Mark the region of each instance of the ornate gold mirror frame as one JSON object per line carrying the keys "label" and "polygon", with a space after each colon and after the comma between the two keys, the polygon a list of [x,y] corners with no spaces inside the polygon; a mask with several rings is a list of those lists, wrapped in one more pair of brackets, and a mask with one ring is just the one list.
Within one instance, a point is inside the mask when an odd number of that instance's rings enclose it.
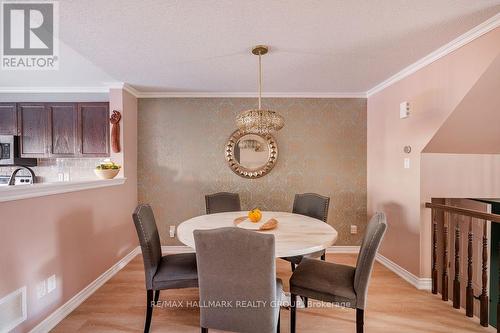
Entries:
{"label": "ornate gold mirror frame", "polygon": [[[260,178],[270,172],[276,163],[278,155],[278,148],[277,143],[273,136],[269,134],[263,134],[247,133],[240,130],[237,130],[232,133],[226,145],[225,152],[226,159],[231,170],[239,176],[250,179]],[[256,169],[248,169],[241,165],[235,157],[235,148],[241,138],[248,134],[258,135],[267,143],[269,152],[268,159],[266,164]]]}

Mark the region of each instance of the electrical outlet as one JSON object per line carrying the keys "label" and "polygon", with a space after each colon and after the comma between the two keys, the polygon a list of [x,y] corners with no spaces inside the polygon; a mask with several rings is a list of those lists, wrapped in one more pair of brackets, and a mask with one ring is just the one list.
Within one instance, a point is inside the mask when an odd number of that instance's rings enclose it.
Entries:
{"label": "electrical outlet", "polygon": [[47,293],[51,293],[52,291],[56,289],[56,277],[54,274],[47,279]]}
{"label": "electrical outlet", "polygon": [[175,225],[171,225],[170,227],[169,225],[169,233],[171,238],[174,238],[175,237],[175,233],[176,227]]}
{"label": "electrical outlet", "polygon": [[47,294],[47,291],[46,280],[42,280],[44,281],[40,281],[36,286],[36,290],[37,298],[39,299],[43,297]]}
{"label": "electrical outlet", "polygon": [[357,225],[351,225],[350,228],[350,233],[353,234],[357,234]]}

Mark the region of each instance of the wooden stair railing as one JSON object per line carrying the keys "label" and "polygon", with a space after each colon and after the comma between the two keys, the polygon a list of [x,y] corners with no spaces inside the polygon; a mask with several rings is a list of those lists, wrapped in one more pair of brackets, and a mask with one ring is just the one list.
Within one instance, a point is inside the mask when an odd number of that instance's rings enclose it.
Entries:
{"label": "wooden stair railing", "polygon": [[[500,214],[495,214],[487,213],[475,210],[435,203],[426,203],[424,207],[432,209],[432,293],[437,295],[438,291],[437,250],[437,232],[438,226],[437,215],[436,211],[441,211],[450,216],[455,215],[460,215],[468,218],[467,251],[467,273],[466,296],[466,316],[472,317],[474,310],[474,295],[472,283],[473,279],[473,239],[472,218],[476,218],[482,220],[482,273],[481,280],[482,284],[481,293],[479,297],[480,305],[480,324],[485,327],[488,327],[488,308],[489,304],[487,287],[488,277],[487,273],[488,267],[488,250],[487,221],[500,223]],[[454,269],[453,292],[453,308],[460,308],[460,230],[459,223],[457,223],[454,231]],[[448,239],[449,235],[448,224],[444,220],[443,227],[443,259],[442,286],[441,292],[443,301],[448,301]],[[499,295],[497,303],[497,333],[500,333],[500,325],[498,322],[500,319],[500,278],[499,281]],[[499,273],[500,271],[500,262],[499,264]]]}

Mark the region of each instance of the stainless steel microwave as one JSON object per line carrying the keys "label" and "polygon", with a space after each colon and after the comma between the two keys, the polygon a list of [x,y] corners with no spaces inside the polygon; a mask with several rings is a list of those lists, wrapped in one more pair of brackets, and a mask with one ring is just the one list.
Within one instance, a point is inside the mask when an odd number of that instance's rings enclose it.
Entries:
{"label": "stainless steel microwave", "polygon": [[21,166],[37,166],[37,158],[20,158],[20,140],[19,136],[7,135],[0,135],[0,166],[16,165]]}

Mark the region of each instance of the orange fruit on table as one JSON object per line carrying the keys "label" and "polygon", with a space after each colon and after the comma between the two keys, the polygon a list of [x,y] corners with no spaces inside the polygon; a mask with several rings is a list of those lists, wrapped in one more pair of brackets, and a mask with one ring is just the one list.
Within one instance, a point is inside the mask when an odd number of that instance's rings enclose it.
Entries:
{"label": "orange fruit on table", "polygon": [[262,217],[262,215],[261,211],[257,208],[255,208],[248,213],[248,217],[250,221],[256,223],[260,221]]}

